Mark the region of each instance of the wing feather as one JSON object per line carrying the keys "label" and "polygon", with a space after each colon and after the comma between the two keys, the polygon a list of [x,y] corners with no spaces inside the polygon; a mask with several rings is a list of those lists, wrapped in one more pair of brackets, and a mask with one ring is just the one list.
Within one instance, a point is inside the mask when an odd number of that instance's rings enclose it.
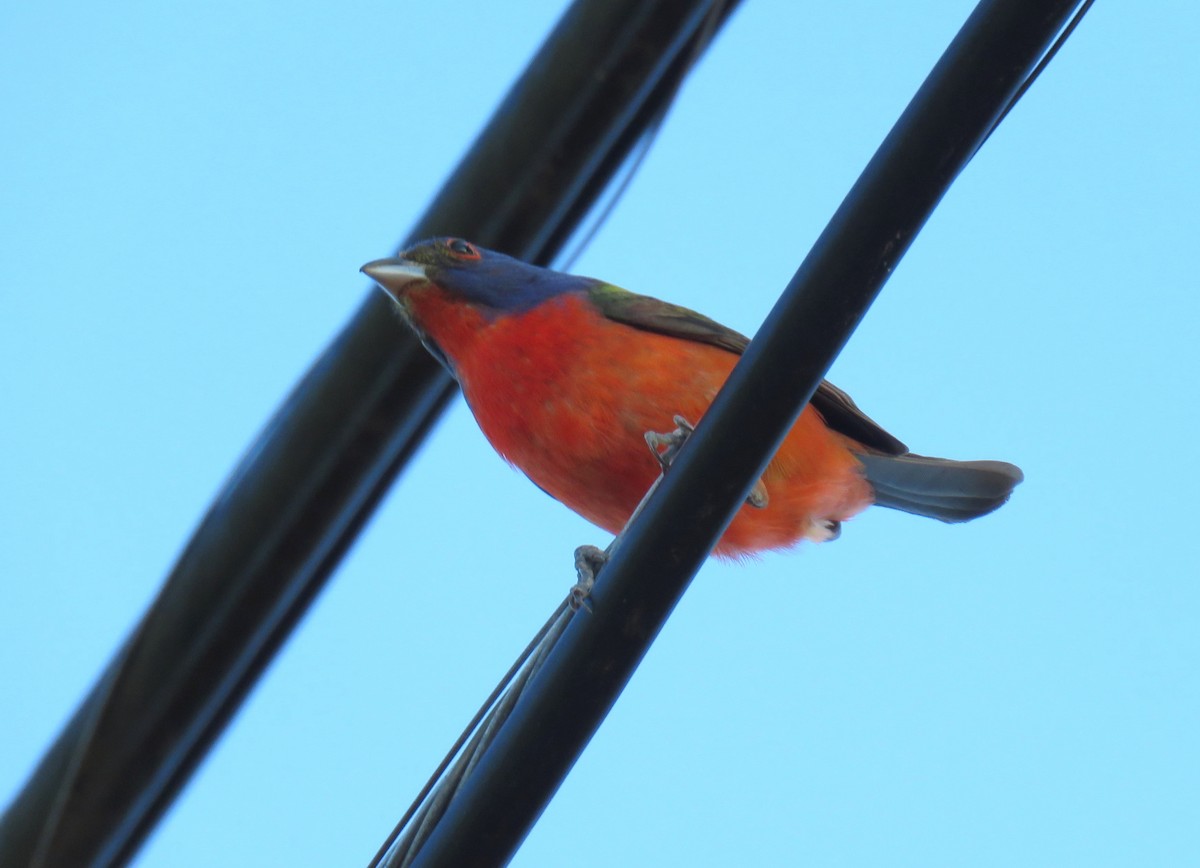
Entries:
{"label": "wing feather", "polygon": [[[750,343],[747,337],[713,320],[687,308],[631,292],[610,284],[599,283],[588,290],[589,297],[601,313],[608,318],[636,328],[681,339],[708,344],[738,355],[742,354]],[[821,415],[830,428],[874,451],[889,455],[901,455],[908,451],[906,446],[863,413],[846,393],[826,381],[822,381],[810,403]]]}

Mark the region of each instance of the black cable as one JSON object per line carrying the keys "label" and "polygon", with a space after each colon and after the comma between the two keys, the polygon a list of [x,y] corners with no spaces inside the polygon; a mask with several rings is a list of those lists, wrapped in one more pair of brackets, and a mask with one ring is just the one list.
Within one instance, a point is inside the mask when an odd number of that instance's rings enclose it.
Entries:
{"label": "black cable", "polygon": [[983,147],[996,129],[1007,117],[1010,112],[1033,84],[1076,28],[1093,4],[1095,0],[1084,0],[1081,6],[1063,29],[1055,41],[1042,57],[1031,73],[1027,76],[993,124],[976,149],[975,154]]}
{"label": "black cable", "polygon": [[[380,294],[374,291],[291,393],[227,481],[173,568],[155,601],[0,818],[0,866],[115,865],[128,860],[182,787],[321,588],[389,486],[453,395],[453,383],[398,321]],[[408,237],[455,234],[546,264],[597,197],[671,91],[668,75],[688,50],[711,9],[711,0],[575,0]]]}
{"label": "black cable", "polygon": [[[397,825],[368,868],[382,864],[390,868],[401,868],[408,863],[427,834],[414,834],[408,838],[403,852],[388,850],[437,784],[442,791],[443,800],[438,806],[442,811],[462,781],[461,776],[441,780],[451,762],[494,704],[499,696],[532,652],[535,645],[540,645],[538,654],[545,656],[551,652],[560,633],[546,639],[551,625],[568,610],[564,602],[520,656],[486,701]],[[564,268],[568,268],[602,224],[630,182],[647,153],[668,112],[665,106],[651,124],[616,189],[602,208],[599,216],[583,233],[581,240],[566,257]],[[1093,2],[1086,0],[1050,48],[1016,90],[980,143],[980,147],[1026,92],[1068,38]],[[522,681],[513,683],[508,696],[513,703],[518,700],[528,677],[536,671],[536,667],[530,667]],[[484,738],[471,746],[473,758],[490,743],[491,738]],[[489,733],[503,721],[498,715],[488,721]],[[631,523],[646,505],[644,499],[631,518]],[[386,853],[389,857],[386,863],[381,861]],[[710,15],[710,22],[717,20],[715,15]]]}
{"label": "black cable", "polygon": [[608,712],[689,583],[859,321],[943,195],[1079,5],[1075,0],[983,0],[952,42],[844,200],[640,516],[631,523],[593,590],[594,612],[572,619],[551,653],[413,861],[416,866],[494,865],[509,860]]}

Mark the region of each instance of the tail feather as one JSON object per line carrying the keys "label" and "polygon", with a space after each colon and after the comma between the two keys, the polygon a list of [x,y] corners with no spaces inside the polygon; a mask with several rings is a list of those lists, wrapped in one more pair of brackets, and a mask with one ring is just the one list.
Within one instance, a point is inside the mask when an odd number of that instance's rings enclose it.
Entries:
{"label": "tail feather", "polygon": [[948,522],[963,522],[989,513],[1006,503],[1013,489],[1024,479],[1021,470],[1014,465],[998,461],[960,461],[928,457],[908,453],[901,455],[857,454],[864,467],[867,479],[875,491],[875,503],[879,505]]}

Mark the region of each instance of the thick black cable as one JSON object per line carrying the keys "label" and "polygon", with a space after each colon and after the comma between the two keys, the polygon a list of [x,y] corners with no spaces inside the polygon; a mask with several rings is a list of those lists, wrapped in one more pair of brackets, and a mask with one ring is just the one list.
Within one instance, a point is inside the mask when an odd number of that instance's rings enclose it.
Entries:
{"label": "thick black cable", "polygon": [[[490,743],[486,736],[495,733],[506,717],[497,704],[502,692],[507,691],[506,702],[517,701],[538,664],[532,665],[517,678],[517,674],[536,650],[539,660],[543,659],[553,650],[568,617],[568,600],[560,605],[518,657],[451,748],[375,856],[368,868],[382,864],[399,868],[410,863],[421,843],[426,829],[408,836],[403,847],[392,848],[397,839],[419,809],[424,809],[424,824],[437,820],[434,810],[423,804],[436,789],[442,793],[433,797],[443,812],[469,768],[448,776],[447,769],[466,743],[471,742],[472,763]],[[568,268],[605,220],[636,172],[667,115],[665,110],[654,119],[612,194],[602,207],[599,215],[584,231],[583,237],[566,256],[562,268]],[[1017,89],[987,132],[974,153],[979,150],[1057,53],[1095,0],[1086,0],[1051,46]],[[630,518],[631,523],[639,515],[645,504],[645,498]],[[619,540],[619,536],[604,554],[609,555]],[[483,724],[486,731],[475,732]]]}
{"label": "thick black cable", "polygon": [[[568,602],[563,601],[522,652],[487,698],[420,791],[367,867],[374,868],[378,865],[404,865],[409,857],[408,852],[398,859],[392,848],[402,832],[436,787],[458,788],[461,778],[448,778],[447,770],[469,740],[473,749],[478,749],[473,736],[487,717],[490,721],[502,692],[508,690],[514,698],[518,698],[527,681],[514,679],[535,651],[544,658],[556,644],[560,631],[550,632],[558,620],[567,616]],[[583,236],[565,256],[561,268],[568,270],[609,215],[614,205],[628,186],[647,153],[666,116],[669,105],[653,120],[609,198],[602,206],[599,215],[583,231]],[[1034,68],[1017,89],[979,144],[978,151],[1050,62],[1080,22],[1095,0],[1086,0]],[[645,504],[644,499],[629,521],[635,520]],[[420,846],[414,837],[411,847]],[[710,14],[710,22],[715,21],[717,16]]]}
{"label": "thick black cable", "polygon": [[[0,819],[0,864],[17,866],[110,865],[127,861],[208,749],[318,592],[385,491],[454,392],[445,373],[399,324],[383,299],[374,292],[305,376],[249,450],[206,515],[148,611]],[[565,14],[408,238],[457,233],[534,261],[548,262],[675,88],[671,75],[693,50],[712,4],[709,0],[577,0]]]}
{"label": "thick black cable", "polygon": [[929,215],[1078,5],[1077,0],[983,0],[966,22],[846,197],[638,520],[631,524],[593,590],[593,613],[572,619],[559,642],[413,862],[417,866],[497,865],[509,859],[590,739],[691,580],[838,353]]}

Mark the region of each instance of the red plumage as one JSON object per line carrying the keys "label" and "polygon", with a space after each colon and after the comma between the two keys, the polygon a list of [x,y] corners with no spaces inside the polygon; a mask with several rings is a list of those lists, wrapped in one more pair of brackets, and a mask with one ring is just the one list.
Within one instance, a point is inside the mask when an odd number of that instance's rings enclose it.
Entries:
{"label": "red plumage", "polygon": [[[670,432],[677,414],[694,423],[702,417],[747,343],[746,338],[692,311],[595,281],[538,268],[455,239],[436,239],[416,246],[397,258],[363,266],[393,297],[407,321],[456,377],[480,427],[495,449],[541,488],[589,520],[614,533],[619,532],[660,471],[644,440],[646,432]],[[744,504],[715,548],[717,555],[736,556],[835,537],[839,524],[874,503],[951,522],[965,521],[1001,506],[1023,476],[1014,465],[992,461],[962,462],[914,455],[862,413],[844,393],[824,382],[790,431],[762,477],[768,501],[763,509]]]}
{"label": "red plumage", "polygon": [[[729,374],[738,356],[712,346],[642,331],[604,317],[581,295],[563,295],[525,312],[487,320],[477,309],[457,302],[436,286],[413,296],[409,312],[450,360],[478,425],[496,450],[543,489],[590,521],[617,534],[660,471],[644,440],[645,431],[671,431],[675,413],[697,422]],[[813,522],[846,520],[872,503],[871,491],[845,438],[829,430],[810,406],[803,413],[763,476],[770,500],[766,510],[743,506],[715,550],[718,554],[735,555],[790,546],[805,536],[825,534]]]}

